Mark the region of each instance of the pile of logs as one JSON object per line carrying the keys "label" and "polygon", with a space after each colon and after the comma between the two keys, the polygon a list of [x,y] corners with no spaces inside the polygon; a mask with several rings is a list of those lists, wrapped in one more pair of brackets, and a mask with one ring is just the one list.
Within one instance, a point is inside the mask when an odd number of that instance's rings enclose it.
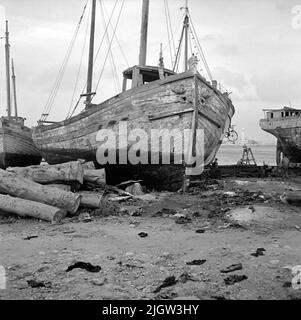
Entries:
{"label": "pile of logs", "polygon": [[[66,163],[57,165],[49,165],[45,164],[37,166],[32,166],[21,168],[9,168],[5,171],[0,169],[0,212],[8,213],[12,213],[23,217],[28,216],[52,222],[59,222],[68,214],[75,215],[81,207],[83,208],[100,209],[102,205],[103,197],[106,188],[110,188],[116,191],[119,188],[106,186],[105,179],[104,170],[85,169],[85,165],[80,161]],[[80,189],[90,189],[97,186],[98,193],[93,192],[83,191]]]}

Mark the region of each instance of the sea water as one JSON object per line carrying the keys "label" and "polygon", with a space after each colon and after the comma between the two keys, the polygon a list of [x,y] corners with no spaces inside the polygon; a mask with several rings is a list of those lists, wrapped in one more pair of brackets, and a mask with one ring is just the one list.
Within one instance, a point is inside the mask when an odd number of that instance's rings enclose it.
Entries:
{"label": "sea water", "polygon": [[[243,150],[242,145],[232,144],[222,144],[219,151],[217,154],[218,162],[221,165],[229,165],[236,164],[242,158]],[[276,165],[276,145],[262,145],[256,144],[258,145],[251,145],[247,147],[250,147],[254,156],[257,165],[263,165],[263,163],[272,166]]]}

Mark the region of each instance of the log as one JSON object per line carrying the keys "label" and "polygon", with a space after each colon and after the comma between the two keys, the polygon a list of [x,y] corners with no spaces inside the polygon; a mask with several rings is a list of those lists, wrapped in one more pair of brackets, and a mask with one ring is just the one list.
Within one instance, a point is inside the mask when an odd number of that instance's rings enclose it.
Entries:
{"label": "log", "polygon": [[94,170],[96,169],[93,161],[89,161],[91,162],[86,162],[82,163],[83,169],[86,170]]}
{"label": "log", "polygon": [[49,164],[34,166],[30,166],[22,168],[20,167],[11,167],[6,170],[8,171],[17,174],[23,177],[31,180],[41,184],[48,184],[60,182],[67,182],[69,183],[74,182],[78,182],[83,185],[83,181],[84,171],[82,165],[80,161],[74,161],[70,162],[56,165],[47,165]]}
{"label": "log", "polygon": [[2,211],[6,213],[10,213],[15,214],[22,217],[31,217],[47,221],[54,222],[60,222],[66,215],[66,211],[61,209],[56,208],[48,205],[33,201],[16,198],[6,195],[0,195],[0,215]]}
{"label": "log", "polygon": [[301,192],[290,192],[286,194],[285,200],[286,200],[288,204],[292,204],[297,206],[301,206]]}
{"label": "log", "polygon": [[79,193],[81,196],[80,206],[84,208],[88,208],[97,209],[101,208],[102,202],[102,198],[103,198],[102,194],[82,191],[83,192],[79,192]]}
{"label": "log", "polygon": [[67,211],[72,214],[75,214],[80,204],[80,195],[39,184],[28,179],[24,178],[12,173],[0,169],[0,193],[3,193],[20,198],[34,201],[50,205]]}
{"label": "log", "polygon": [[71,191],[71,187],[70,185],[58,184],[47,184],[46,186],[51,188],[55,188],[66,191]]}
{"label": "log", "polygon": [[93,170],[85,169],[83,178],[85,182],[93,183],[97,185],[105,185],[106,182],[105,177],[105,169]]}

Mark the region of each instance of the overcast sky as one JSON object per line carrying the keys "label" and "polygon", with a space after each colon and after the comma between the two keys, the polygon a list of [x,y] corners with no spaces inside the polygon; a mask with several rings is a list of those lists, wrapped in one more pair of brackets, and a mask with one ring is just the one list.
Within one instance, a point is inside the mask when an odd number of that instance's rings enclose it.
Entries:
{"label": "overcast sky", "polygon": [[[233,121],[239,131],[246,128],[246,137],[263,141],[274,141],[271,136],[261,131],[258,124],[263,108],[276,108],[291,104],[295,107],[301,108],[301,29],[292,28],[293,7],[301,4],[300,0],[190,0],[189,5],[192,19],[213,76],[217,80],[232,93],[231,97],[236,108],[236,114]],[[4,33],[5,19],[9,20],[10,30],[11,54],[15,62],[17,82],[19,113],[28,119],[27,125],[35,125],[43,111],[86,1],[80,0],[0,0],[0,33]],[[113,55],[119,80],[114,81],[112,64],[109,58],[98,88],[95,102],[100,102],[117,93],[121,82],[121,72],[128,67],[137,64],[138,58],[141,6],[142,0],[125,0],[116,34],[118,40],[112,43]],[[65,118],[72,100],[76,77],[80,66],[81,56],[87,25],[88,7],[58,94],[55,99],[49,120],[61,120]],[[163,0],[150,0],[150,19],[147,64],[157,65],[161,41],[164,47],[165,66],[171,68]],[[184,5],[185,0],[169,0],[170,13],[174,33],[178,41],[183,12],[179,8]],[[4,39],[0,43],[3,48],[0,52],[0,87],[1,114],[5,113],[6,103],[4,69]],[[94,83],[95,87],[103,67],[108,43],[106,38],[95,66]],[[98,0],[97,7],[96,51],[99,46],[104,31],[102,11]],[[86,76],[87,56],[85,52],[73,106],[85,84]],[[102,0],[104,11],[110,14],[116,0]],[[116,23],[122,0],[118,0],[112,20],[112,26]]]}

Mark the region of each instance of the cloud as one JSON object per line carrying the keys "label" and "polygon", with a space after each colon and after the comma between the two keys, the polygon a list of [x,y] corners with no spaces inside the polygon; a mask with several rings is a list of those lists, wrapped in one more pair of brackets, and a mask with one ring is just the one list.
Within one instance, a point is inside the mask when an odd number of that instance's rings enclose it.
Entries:
{"label": "cloud", "polygon": [[275,8],[280,11],[282,11],[291,12],[292,8],[296,5],[298,5],[301,3],[297,1],[299,0],[284,0],[286,1],[280,0],[276,0],[275,3]]}
{"label": "cloud", "polygon": [[301,101],[301,82],[300,80],[301,76],[296,73],[294,68],[286,67],[288,68],[282,68],[279,65],[278,68],[255,74],[252,80],[256,85],[256,90],[260,99],[265,101],[269,101],[272,103],[286,103],[290,100],[291,101]]}
{"label": "cloud", "polygon": [[[1,5],[0,6],[0,21],[4,21],[6,16],[5,12],[5,8]],[[2,31],[4,30],[4,26],[1,26],[0,30]]]}
{"label": "cloud", "polygon": [[222,85],[228,92],[232,92],[232,96],[235,101],[255,100],[259,98],[256,91],[256,86],[252,83],[251,79],[242,73],[236,72],[232,70],[222,67],[220,67],[213,70],[215,77]]}
{"label": "cloud", "polygon": [[220,34],[208,34],[206,35],[201,38],[201,42],[204,43],[211,43],[209,42],[217,43],[221,43],[223,40],[223,36]]}
{"label": "cloud", "polygon": [[222,45],[218,45],[215,49],[216,52],[221,55],[230,56],[236,55],[240,53],[239,47],[237,45],[229,44],[220,44]]}

